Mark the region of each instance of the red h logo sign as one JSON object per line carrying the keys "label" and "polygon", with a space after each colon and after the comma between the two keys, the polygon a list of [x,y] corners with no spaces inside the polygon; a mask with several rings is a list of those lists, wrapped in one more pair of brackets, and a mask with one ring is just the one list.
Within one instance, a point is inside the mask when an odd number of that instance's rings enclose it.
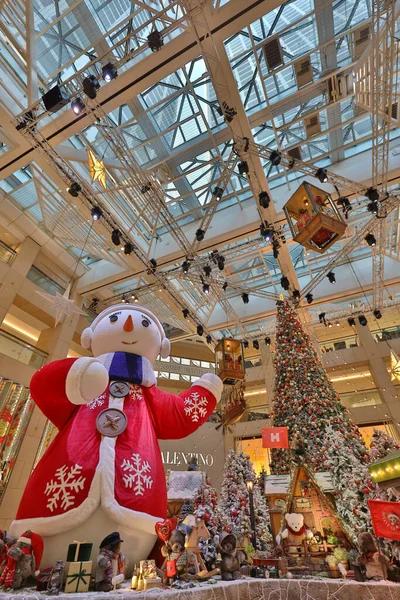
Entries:
{"label": "red h logo sign", "polygon": [[289,448],[288,437],[288,427],[275,427],[273,428],[262,428],[262,440],[264,448]]}

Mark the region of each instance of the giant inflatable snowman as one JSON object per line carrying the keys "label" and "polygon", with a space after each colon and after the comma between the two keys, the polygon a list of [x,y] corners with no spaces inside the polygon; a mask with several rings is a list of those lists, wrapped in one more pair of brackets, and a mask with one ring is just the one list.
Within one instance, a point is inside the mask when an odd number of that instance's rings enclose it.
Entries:
{"label": "giant inflatable snowman", "polygon": [[31,382],[31,394],[38,406],[59,432],[30,477],[10,531],[16,537],[28,529],[44,537],[45,552],[42,562],[43,567],[53,565],[56,559],[65,560],[68,544],[74,541],[92,541],[95,551],[103,537],[117,529],[124,541],[123,550],[132,565],[147,557],[155,541],[155,523],[166,517],[167,501],[165,477],[157,439],[180,439],[192,433],[208,419],[221,395],[223,384],[215,374],[205,374],[179,396],[157,389],[153,365],[159,353],[163,359],[169,355],[170,344],[158,319],[146,308],[123,304],[105,309],[82,334],[81,343],[85,349],[91,348],[94,356],[59,360],[46,365],[35,374]]}

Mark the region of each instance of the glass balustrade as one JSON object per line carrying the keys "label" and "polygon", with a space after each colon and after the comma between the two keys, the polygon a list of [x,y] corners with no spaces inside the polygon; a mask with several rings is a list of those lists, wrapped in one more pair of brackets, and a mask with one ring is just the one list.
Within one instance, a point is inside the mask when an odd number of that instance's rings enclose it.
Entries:
{"label": "glass balustrade", "polygon": [[10,263],[15,256],[16,256],[17,252],[6,244],[4,242],[0,241],[0,259],[1,261],[6,263]]}
{"label": "glass balustrade", "polygon": [[324,353],[329,352],[333,352],[345,349],[357,347],[359,346],[358,338],[357,334],[352,336],[349,336],[328,341],[320,342],[321,351]]}
{"label": "glass balustrade", "polygon": [[27,273],[27,278],[41,288],[52,295],[56,295],[57,292],[61,294],[65,293],[65,288],[63,287],[50,277],[33,265]]}
{"label": "glass balustrade", "polygon": [[400,338],[400,325],[394,326],[382,329],[371,331],[371,333],[376,341],[378,342],[390,340]]}
{"label": "glass balustrade", "polygon": [[9,333],[3,330],[0,330],[0,353],[10,357],[24,364],[29,365],[37,369],[43,366],[46,360],[48,355],[44,352]]}

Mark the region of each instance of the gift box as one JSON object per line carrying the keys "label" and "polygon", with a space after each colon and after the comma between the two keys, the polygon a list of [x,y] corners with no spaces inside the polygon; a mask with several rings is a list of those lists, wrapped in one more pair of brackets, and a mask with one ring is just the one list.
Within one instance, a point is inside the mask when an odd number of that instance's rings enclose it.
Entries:
{"label": "gift box", "polygon": [[162,586],[162,582],[160,577],[154,576],[156,577],[144,577],[144,591],[154,588]]}
{"label": "gift box", "polygon": [[157,577],[157,573],[155,560],[143,560],[141,561],[140,562],[140,571],[142,574],[144,578],[153,578]]}
{"label": "gift box", "polygon": [[93,545],[92,543],[75,541],[68,546],[67,562],[81,562],[90,561],[91,553]]}
{"label": "gift box", "polygon": [[50,567],[40,571],[39,575],[37,575],[37,588],[36,586],[37,591],[45,591],[47,590],[47,586],[53,567]]}
{"label": "gift box", "polygon": [[68,573],[66,579],[65,589],[65,593],[69,593],[86,592],[89,590],[89,586],[91,578],[92,565],[92,561],[82,561],[78,562],[72,562],[69,564]]}

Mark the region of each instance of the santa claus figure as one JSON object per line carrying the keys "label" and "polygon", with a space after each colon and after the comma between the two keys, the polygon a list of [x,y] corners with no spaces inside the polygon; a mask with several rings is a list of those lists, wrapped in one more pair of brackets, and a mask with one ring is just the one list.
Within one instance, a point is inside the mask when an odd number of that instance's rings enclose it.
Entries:
{"label": "santa claus figure", "polygon": [[96,550],[107,532],[119,529],[130,566],[147,557],[155,541],[155,523],[166,517],[167,501],[165,476],[157,439],[179,439],[191,434],[207,420],[220,398],[223,386],[218,376],[211,374],[204,375],[179,396],[157,389],[153,364],[158,355],[165,359],[169,355],[170,344],[158,319],[146,308],[123,304],[105,309],[82,334],[81,343],[85,349],[92,348],[93,358],[65,359],[47,364],[35,374],[31,382],[31,394],[40,409],[60,431],[30,477],[10,531],[16,537],[29,528],[44,537],[43,566],[50,566],[58,559],[65,559],[67,545],[75,540],[92,541]]}

